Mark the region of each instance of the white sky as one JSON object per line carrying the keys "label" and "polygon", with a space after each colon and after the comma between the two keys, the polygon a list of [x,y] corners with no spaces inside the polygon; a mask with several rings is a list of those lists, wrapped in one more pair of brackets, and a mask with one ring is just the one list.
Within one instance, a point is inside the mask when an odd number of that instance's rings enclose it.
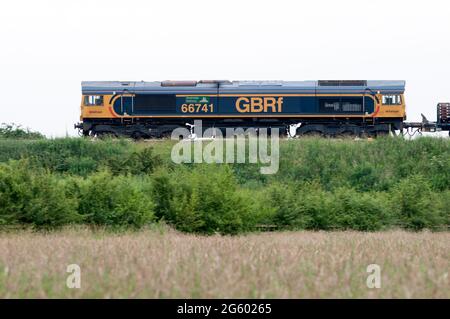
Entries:
{"label": "white sky", "polygon": [[112,1],[16,1],[2,1],[0,8],[0,122],[13,122],[43,132],[49,136],[76,135],[72,125],[78,121],[82,80],[142,80],[219,79],[242,80],[393,79],[407,80],[406,98],[409,121],[419,121],[421,111],[431,120],[436,119],[436,104],[441,101],[450,101],[450,1],[363,1],[359,0],[259,1],[232,0],[222,1],[137,1],[132,0]]}

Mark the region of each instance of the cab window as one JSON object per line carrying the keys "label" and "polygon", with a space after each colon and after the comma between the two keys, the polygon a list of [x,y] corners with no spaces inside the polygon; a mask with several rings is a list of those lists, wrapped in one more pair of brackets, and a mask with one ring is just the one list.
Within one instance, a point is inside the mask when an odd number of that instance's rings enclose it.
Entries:
{"label": "cab window", "polygon": [[103,96],[93,95],[88,95],[84,97],[84,105],[89,106],[102,106],[103,104]]}
{"label": "cab window", "polygon": [[382,99],[382,103],[385,105],[400,105],[401,103],[401,96],[399,95],[383,95]]}

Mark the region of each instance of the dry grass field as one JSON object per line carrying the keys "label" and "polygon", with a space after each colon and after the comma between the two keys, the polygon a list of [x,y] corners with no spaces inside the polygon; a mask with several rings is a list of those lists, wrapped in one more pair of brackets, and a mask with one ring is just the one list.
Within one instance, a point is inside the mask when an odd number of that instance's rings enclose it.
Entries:
{"label": "dry grass field", "polygon": [[[449,276],[450,250],[450,232],[433,233],[427,232],[413,233],[401,231],[370,233],[348,232],[291,232],[252,234],[233,237],[215,236],[206,237],[182,234],[165,228],[157,230],[148,230],[115,234],[100,231],[92,232],[86,229],[67,230],[45,234],[22,231],[0,233],[0,297],[5,298],[177,298],[409,298],[450,298]],[[366,287],[367,265],[376,263],[381,266],[381,289],[370,289]],[[66,267],[70,264],[78,264],[81,268],[81,289],[66,288]]]}

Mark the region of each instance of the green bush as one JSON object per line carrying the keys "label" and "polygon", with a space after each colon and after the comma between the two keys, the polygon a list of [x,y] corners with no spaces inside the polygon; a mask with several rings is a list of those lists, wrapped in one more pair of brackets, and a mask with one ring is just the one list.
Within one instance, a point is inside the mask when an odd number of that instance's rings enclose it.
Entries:
{"label": "green bush", "polygon": [[284,184],[277,183],[270,186],[266,191],[267,201],[262,205],[268,208],[270,216],[272,214],[272,221],[278,228],[293,229],[306,229],[311,221],[311,219],[309,212],[305,211],[305,207],[301,204],[305,201],[301,198],[305,195],[297,185],[292,183]]}
{"label": "green bush", "polygon": [[174,222],[176,221],[176,217],[173,205],[172,205],[175,193],[175,182],[172,182],[171,177],[166,171],[157,171],[153,177],[153,185],[152,192],[155,204],[155,216],[159,219],[164,219],[168,221]]}
{"label": "green bush", "polygon": [[153,221],[154,217],[154,205],[151,196],[151,192],[148,180],[135,178],[130,176],[114,176],[108,172],[105,171],[93,174],[82,182],[79,191],[79,213],[84,216],[86,223],[97,225],[118,226],[125,226],[140,227]]}
{"label": "green bush", "polygon": [[[429,138],[425,137],[409,141],[404,139],[387,137],[369,141],[363,140],[359,141],[311,138],[280,142],[280,168],[277,174],[267,177],[265,181],[268,185],[275,181],[283,183],[288,182],[309,182],[318,181],[325,190],[333,190],[342,187],[349,187],[361,191],[389,191],[400,180],[412,175],[421,174],[430,181],[430,185],[434,190],[441,191],[450,189],[450,140],[441,138]],[[248,175],[244,166],[236,172],[238,180],[245,179]],[[249,166],[248,170],[255,170]]]}
{"label": "green bush", "polygon": [[74,175],[85,176],[105,168],[109,170],[115,175],[122,174],[150,174],[163,163],[159,155],[154,153],[153,147],[146,147],[142,148],[131,142],[126,140],[115,140],[111,139],[99,140],[90,140],[82,138],[59,138],[52,140],[25,141],[9,140],[0,140],[0,162],[15,159],[27,158],[34,164],[56,173],[66,173]]}
{"label": "green bush", "polygon": [[33,131],[28,128],[22,128],[22,126],[14,124],[8,124],[4,123],[0,125],[0,138],[7,139],[43,139],[46,137],[45,136],[38,132]]}
{"label": "green bush", "polygon": [[154,191],[157,204],[157,214],[182,231],[211,234],[215,232],[226,234],[233,234],[250,229],[254,223],[251,217],[251,203],[239,192],[238,185],[231,171],[227,166],[217,165],[205,165],[179,171],[168,176],[163,174],[157,176],[154,187]]}
{"label": "green bush", "polygon": [[119,159],[121,164],[138,148],[131,143],[125,140],[100,140],[94,141],[82,138],[58,138],[51,140],[23,141],[11,140],[0,140],[0,161],[7,161],[11,159],[15,159],[28,158],[30,162],[37,166],[42,167],[56,173],[67,173],[76,175],[85,176],[97,171],[103,166],[108,166],[109,161],[113,158]]}
{"label": "green bush", "polygon": [[109,168],[114,174],[131,174],[135,175],[144,174],[150,174],[158,167],[163,163],[159,155],[155,155],[152,147],[148,147],[133,152],[124,156],[114,156],[108,159],[105,166]]}
{"label": "green bush", "polygon": [[269,188],[267,196],[268,200],[264,205],[272,208],[272,219],[275,225],[282,229],[344,229],[367,230],[378,230],[391,221],[388,212],[390,207],[386,204],[385,195],[381,193],[372,192],[368,193],[361,193],[352,189],[342,188],[332,192],[324,191],[319,184],[317,182],[295,185],[288,185],[276,184]]}
{"label": "green bush", "polygon": [[9,165],[5,164],[0,164],[0,224],[14,224],[19,222],[21,216],[26,209],[27,204],[33,195],[30,190],[31,180],[31,174],[28,174],[26,170],[23,169],[23,160],[22,163],[11,162]]}
{"label": "green bush", "polygon": [[27,161],[19,161],[15,162],[10,162],[9,165],[0,164],[0,224],[12,224],[21,223],[31,225],[40,228],[49,228],[61,226],[66,224],[77,223],[81,221],[81,217],[77,212],[78,203],[77,198],[69,196],[66,192],[65,181],[60,179],[49,173],[42,170],[34,170]]}
{"label": "green bush", "polygon": [[439,198],[438,208],[441,213],[442,217],[443,215],[442,222],[442,227],[445,228],[445,226],[448,230],[450,227],[450,190],[447,190],[447,191],[440,193],[437,194],[436,197]]}
{"label": "green bush", "polygon": [[[393,204],[398,219],[403,227],[417,230],[425,228],[434,228],[444,225],[446,217],[448,223],[448,215],[445,216],[446,212],[441,210],[440,204],[441,200],[433,191],[429,181],[421,175],[413,175],[402,180],[394,187],[393,196]],[[443,192],[444,201],[448,201],[448,192]]]}
{"label": "green bush", "polygon": [[373,231],[382,229],[383,227],[392,223],[392,217],[389,212],[390,211],[390,207],[387,201],[387,197],[384,193],[370,192],[363,193],[350,189],[341,188],[341,189],[336,190],[334,194],[330,194],[333,199],[330,209],[334,218],[331,219],[331,225],[340,229],[351,229],[365,231]]}

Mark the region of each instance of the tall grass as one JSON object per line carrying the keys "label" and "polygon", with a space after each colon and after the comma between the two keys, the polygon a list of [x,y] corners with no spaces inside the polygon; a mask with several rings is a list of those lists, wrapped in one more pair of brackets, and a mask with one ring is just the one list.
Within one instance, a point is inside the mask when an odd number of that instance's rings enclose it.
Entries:
{"label": "tall grass", "polygon": [[28,225],[39,228],[53,228],[68,224],[107,225],[117,227],[139,227],[162,219],[183,231],[208,234],[217,233],[233,234],[258,229],[265,225],[272,229],[351,229],[372,231],[396,227],[418,230],[423,228],[448,229],[450,218],[450,141],[446,139],[421,138],[409,141],[398,138],[381,138],[371,141],[315,139],[285,140],[280,143],[280,169],[276,175],[261,175],[257,164],[174,164],[169,157],[173,141],[165,141],[136,143],[126,140],[91,140],[80,138],[32,140],[0,139],[0,225]]}
{"label": "tall grass", "polygon": [[[100,230],[92,232],[83,227],[46,233],[24,231],[0,233],[0,298],[449,298],[448,280],[450,233],[444,233],[391,231],[379,233],[343,232],[284,232],[230,236],[197,236],[171,231],[104,232]],[[366,284],[367,276],[367,266],[375,263],[381,267],[381,289],[369,289]],[[66,281],[70,273],[66,273],[66,266],[76,263],[81,269],[81,288],[72,290],[66,287]]]}

